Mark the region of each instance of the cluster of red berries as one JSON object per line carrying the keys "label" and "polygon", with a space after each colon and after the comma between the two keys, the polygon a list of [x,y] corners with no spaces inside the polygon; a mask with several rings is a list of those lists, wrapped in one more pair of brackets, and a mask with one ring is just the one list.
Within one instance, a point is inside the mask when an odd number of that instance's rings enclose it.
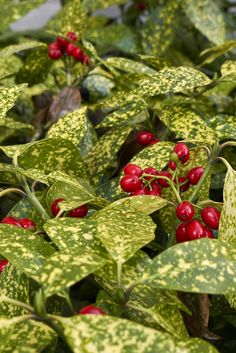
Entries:
{"label": "cluster of red berries", "polygon": [[206,237],[210,238],[214,238],[212,230],[218,230],[220,217],[220,212],[217,208],[208,206],[203,208],[201,212],[201,217],[205,225],[198,220],[193,218],[195,214],[194,208],[192,204],[187,201],[184,201],[178,205],[176,209],[176,214],[178,219],[182,221],[178,226],[176,230],[176,239],[177,243],[196,239]]}
{"label": "cluster of red berries", "polygon": [[4,217],[1,221],[2,224],[7,224],[22,228],[27,229],[33,231],[37,230],[36,229],[36,225],[33,221],[28,218],[24,218],[18,219],[8,216],[10,217]]}
{"label": "cluster of red berries", "polygon": [[[88,207],[85,205],[83,205],[79,207],[68,212],[68,216],[71,217],[80,218],[84,218],[86,215],[88,211]],[[58,198],[54,200],[51,205],[51,212],[54,217],[59,213],[60,209],[58,203],[66,200],[62,198]]]}
{"label": "cluster of red berries", "polygon": [[[59,36],[57,36],[56,41],[48,45],[48,54],[49,58],[53,60],[57,60],[61,58],[64,55],[72,56],[75,60],[87,65],[89,64],[90,58],[86,55],[82,49],[75,45],[75,44],[71,43],[63,37]],[[78,38],[75,32],[68,32],[66,36],[69,40],[76,42]]]}
{"label": "cluster of red berries", "polygon": [[159,140],[155,138],[155,136],[151,133],[147,131],[141,131],[136,134],[136,142],[141,145],[144,146],[146,146],[154,144],[158,142],[159,142]]}

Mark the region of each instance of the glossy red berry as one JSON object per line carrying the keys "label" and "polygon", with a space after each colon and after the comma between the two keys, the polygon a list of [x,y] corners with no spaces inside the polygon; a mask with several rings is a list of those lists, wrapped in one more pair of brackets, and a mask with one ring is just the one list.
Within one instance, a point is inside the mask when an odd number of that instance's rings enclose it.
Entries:
{"label": "glossy red berry", "polygon": [[187,176],[187,180],[188,179],[191,185],[196,185],[199,181],[204,172],[204,168],[200,166],[198,166],[193,168],[188,172]]}
{"label": "glossy red berry", "polygon": [[72,56],[73,56],[75,60],[83,62],[84,58],[84,54],[82,49],[78,47],[75,47],[72,52]]}
{"label": "glossy red berry", "polygon": [[62,198],[58,198],[54,200],[51,205],[51,212],[54,217],[57,215],[60,210],[59,206],[58,205],[59,201],[60,202],[65,200]]}
{"label": "glossy red berry", "polygon": [[154,138],[150,141],[149,145],[152,145],[157,143],[161,141],[160,140],[156,138]]}
{"label": "glossy red berry", "polygon": [[26,229],[33,231],[37,230],[36,229],[36,225],[33,221],[28,218],[22,218],[18,220],[18,221],[23,228]]}
{"label": "glossy red berry", "polygon": [[206,227],[204,227],[205,231],[205,237],[210,238],[214,238],[214,234],[213,234],[212,230]]}
{"label": "glossy red berry", "polygon": [[86,55],[84,55],[82,62],[84,65],[89,65],[90,61],[90,57]]}
{"label": "glossy red berry", "polygon": [[69,43],[66,48],[66,51],[67,55],[72,56],[73,56],[74,51],[77,47],[77,46],[71,43]]}
{"label": "glossy red berry", "polygon": [[77,37],[76,33],[72,31],[70,32],[68,32],[66,36],[67,38],[73,41],[77,41],[78,38]]}
{"label": "glossy red berry", "polygon": [[195,213],[192,204],[187,201],[184,201],[178,205],[176,209],[176,216],[177,216],[179,220],[184,221],[189,221],[193,218]]}
{"label": "glossy red berry", "polygon": [[[159,185],[160,185],[165,188],[169,187],[169,184],[167,180],[162,179],[158,179],[158,181]],[[172,175],[167,171],[163,171],[158,175],[163,176],[170,179],[172,178]]]}
{"label": "glossy red berry", "polygon": [[174,148],[174,152],[177,154],[179,161],[183,164],[187,162],[189,160],[190,152],[186,144],[182,143],[177,143]]}
{"label": "glossy red berry", "polygon": [[197,219],[193,219],[187,224],[186,229],[186,235],[188,240],[194,240],[196,239],[205,237],[205,228],[203,224],[198,220]]}
{"label": "glossy red berry", "polygon": [[57,43],[55,42],[51,43],[48,47],[48,57],[53,60],[57,60],[61,58],[62,57],[62,53]]}
{"label": "glossy red berry", "polygon": [[[159,176],[160,173],[159,172],[156,168],[150,167],[146,167],[148,168],[143,169],[143,173],[146,174],[154,175],[155,176]],[[148,177],[150,176],[145,176],[145,180],[151,180],[153,177],[152,176]]]}
{"label": "glossy red berry", "polygon": [[220,214],[220,212],[217,208],[213,207],[204,207],[201,212],[201,216],[205,224],[210,228],[216,230],[218,230],[219,226]]}
{"label": "glossy red berry", "polygon": [[59,48],[63,51],[65,50],[69,42],[64,38],[60,36],[57,36],[56,41],[57,44]]}
{"label": "glossy red berry", "polygon": [[176,242],[179,243],[189,240],[187,238],[186,230],[186,227],[188,223],[189,222],[183,222],[185,223],[181,223],[177,226],[176,231]]}
{"label": "glossy red berry", "polygon": [[168,164],[169,168],[173,170],[176,170],[176,166],[177,167],[175,162],[171,160],[170,160]]}
{"label": "glossy red berry", "polygon": [[84,218],[88,212],[88,207],[85,205],[83,205],[77,208],[72,210],[68,213],[69,217],[82,218]]}
{"label": "glossy red berry", "polygon": [[137,133],[136,138],[137,143],[141,145],[145,146],[149,145],[152,140],[154,139],[154,135],[151,133],[147,131],[141,131]]}
{"label": "glossy red berry", "polygon": [[0,261],[0,272],[1,274],[7,265],[8,265],[9,261],[6,259],[4,259]]}
{"label": "glossy red berry", "polygon": [[120,183],[122,189],[127,192],[133,192],[139,189],[141,189],[143,184],[142,183],[139,179],[139,177],[135,175],[126,175],[121,178]]}
{"label": "glossy red berry", "polygon": [[[190,184],[188,180],[184,177],[179,177],[178,180],[179,186],[180,184],[180,188],[179,188],[181,192],[184,192],[188,190],[190,186]],[[181,185],[182,184],[184,185]]]}
{"label": "glossy red berry", "polygon": [[162,191],[160,186],[158,184],[154,184],[153,186],[152,184],[152,190],[148,190],[147,193],[149,195],[157,196],[161,196],[161,191]]}
{"label": "glossy red berry", "polygon": [[142,188],[140,189],[139,189],[133,192],[131,192],[129,196],[134,196],[147,195],[149,190],[146,188]]}
{"label": "glossy red berry", "polygon": [[79,314],[82,315],[92,314],[93,315],[106,315],[106,312],[104,311],[100,308],[94,305],[90,305],[86,306],[79,311]]}
{"label": "glossy red berry", "polygon": [[142,170],[138,165],[130,163],[128,163],[124,168],[124,173],[127,175],[135,175],[139,177],[142,175]]}
{"label": "glossy red berry", "polygon": [[2,224],[7,224],[12,225],[17,227],[21,227],[21,225],[16,218],[12,217],[8,216],[10,217],[4,217],[1,221]]}

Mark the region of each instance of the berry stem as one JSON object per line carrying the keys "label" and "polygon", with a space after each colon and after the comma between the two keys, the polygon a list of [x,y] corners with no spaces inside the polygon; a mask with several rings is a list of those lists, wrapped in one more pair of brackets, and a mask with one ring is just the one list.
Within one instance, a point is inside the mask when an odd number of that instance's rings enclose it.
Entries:
{"label": "berry stem", "polygon": [[236,146],[236,141],[228,141],[220,145],[219,151],[221,152],[225,147],[234,146]]}
{"label": "berry stem", "polygon": [[209,162],[206,167],[203,174],[195,188],[195,189],[191,195],[188,200],[190,203],[194,203],[195,200],[198,195],[199,192],[202,186],[207,178],[210,174],[212,166],[212,161],[209,161]]}
{"label": "berry stem", "polygon": [[117,264],[117,281],[118,287],[120,287],[121,289],[122,283],[122,264],[123,263],[119,262]]}
{"label": "berry stem", "polygon": [[22,195],[24,197],[26,196],[25,192],[23,190],[16,188],[7,188],[9,189],[5,189],[0,192],[0,197],[1,197],[10,192],[18,193]]}

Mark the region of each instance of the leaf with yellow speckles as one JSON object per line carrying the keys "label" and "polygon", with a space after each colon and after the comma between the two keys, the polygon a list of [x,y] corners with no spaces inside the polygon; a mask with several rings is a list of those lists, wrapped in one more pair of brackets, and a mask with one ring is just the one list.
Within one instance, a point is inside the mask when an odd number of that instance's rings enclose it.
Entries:
{"label": "leaf with yellow speckles", "polygon": [[216,44],[223,44],[225,37],[225,23],[223,14],[220,9],[217,3],[213,0],[197,0],[199,1],[191,0],[183,0],[181,3],[183,8],[189,19],[200,32],[205,36],[212,42]]}
{"label": "leaf with yellow speckles", "polygon": [[13,107],[15,102],[19,96],[21,92],[27,85],[28,84],[22,84],[20,85],[15,86],[8,88],[1,88],[0,91],[0,119],[4,118],[8,110],[9,110]]}
{"label": "leaf with yellow speckles", "polygon": [[206,59],[204,59],[204,60],[201,65],[202,65],[213,62],[215,59],[225,54],[229,51],[236,47],[236,41],[234,40],[227,40],[229,41],[225,41],[223,44],[212,47],[209,48],[202,51],[200,55],[200,56],[204,56],[207,55]]}
{"label": "leaf with yellow speckles", "polygon": [[172,106],[163,106],[160,118],[165,125],[173,132],[178,136],[186,140],[194,140],[201,141],[207,144],[212,145],[216,142],[216,135],[213,129],[207,125],[201,116],[192,110],[187,107],[180,105],[174,105]]}
{"label": "leaf with yellow speckles", "polygon": [[77,33],[81,36],[83,32],[86,23],[86,19],[87,17],[85,12],[83,8],[82,1],[80,0],[71,0],[64,6],[63,10],[64,16],[62,16],[61,25],[61,31],[64,35],[71,31],[75,31]]}
{"label": "leaf with yellow speckles", "polygon": [[43,265],[47,257],[53,254],[55,250],[51,247],[49,243],[42,238],[34,234],[30,231],[22,228],[18,228],[14,226],[5,224],[0,224],[0,254],[6,258],[18,269],[37,281],[38,280],[42,265]]}
{"label": "leaf with yellow speckles", "polygon": [[221,294],[226,294],[235,291],[236,285],[236,251],[230,246],[218,240],[205,238],[175,245],[164,251],[153,259],[150,267],[146,266],[145,273],[139,281],[141,283],[145,283],[153,287],[165,289],[196,293]]}
{"label": "leaf with yellow speckles", "polygon": [[196,87],[200,87],[205,86],[211,83],[211,81],[206,75],[199,71],[190,67],[185,67],[181,66],[176,68],[164,68],[154,75],[141,81],[139,87],[133,93],[141,94],[145,96],[154,96],[171,92],[175,93],[182,92],[193,89]]}
{"label": "leaf with yellow speckles", "polygon": [[117,57],[111,57],[106,60],[106,63],[117,69],[118,69],[121,71],[129,73],[135,73],[139,74],[142,73],[150,75],[152,75],[156,73],[156,70],[153,69],[140,62],[135,61],[127,58]]}
{"label": "leaf with yellow speckles", "polygon": [[218,114],[213,116],[206,120],[207,125],[212,129],[214,129],[214,130],[216,134],[219,139],[227,139],[231,138],[232,139],[236,139],[236,117],[233,115],[222,114]]}
{"label": "leaf with yellow speckles", "polygon": [[17,56],[13,55],[9,57],[0,57],[0,78],[1,80],[4,78],[14,74],[18,71],[23,64],[22,62]]}
{"label": "leaf with yellow speckles", "polygon": [[[114,0],[84,0],[83,2],[83,6],[86,10],[87,11],[93,12],[99,9],[101,9],[109,7],[114,5]],[[126,3],[126,0],[116,0],[115,3],[117,5],[123,4]]]}
{"label": "leaf with yellow speckles", "polygon": [[222,75],[218,82],[220,82],[219,83],[223,81],[231,82],[236,82],[236,62],[231,60],[227,60],[222,64],[221,69],[221,75]]}
{"label": "leaf with yellow speckles", "polygon": [[46,44],[45,43],[41,43],[37,41],[28,41],[28,42],[17,44],[10,45],[1,50],[0,51],[0,57],[7,57],[11,56],[11,55],[25,50],[34,48],[40,46],[46,46]]}
{"label": "leaf with yellow speckles", "polygon": [[83,353],[88,352],[99,353],[101,352],[106,353],[110,352],[123,353],[148,353],[152,352],[165,353],[213,353],[217,353],[216,349],[208,343],[196,338],[183,341],[182,342],[169,335],[133,322],[129,320],[119,318],[106,315],[79,315],[69,318],[65,318],[55,317],[56,321],[61,325],[67,342],[73,353]]}
{"label": "leaf with yellow speckles", "polygon": [[142,212],[138,211],[133,208],[122,205],[117,205],[116,207],[108,208],[107,212],[98,211],[95,218],[97,223],[97,235],[113,259],[117,264],[121,265],[129,259],[142,247],[154,239],[155,235],[154,233],[156,226],[150,217]]}

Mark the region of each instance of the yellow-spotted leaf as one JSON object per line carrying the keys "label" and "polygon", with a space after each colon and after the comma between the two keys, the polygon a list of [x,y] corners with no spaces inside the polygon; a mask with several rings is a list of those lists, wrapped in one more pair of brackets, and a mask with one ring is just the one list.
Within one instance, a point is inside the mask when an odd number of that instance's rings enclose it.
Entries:
{"label": "yellow-spotted leaf", "polygon": [[123,192],[120,186],[120,176],[118,177],[116,177],[101,185],[96,188],[96,192],[102,197],[110,201],[114,201],[123,197],[125,197],[128,195],[124,192]]}
{"label": "yellow-spotted leaf", "polygon": [[236,284],[236,251],[230,246],[218,240],[209,239],[205,238],[172,246],[172,247],[164,251],[159,255],[154,258],[150,267],[146,267],[146,271],[140,279],[140,283],[146,283],[153,287],[187,292],[217,294],[225,294],[235,292]]}
{"label": "yellow-spotted leaf", "polygon": [[4,119],[0,120],[0,128],[5,127],[9,128],[7,129],[17,130],[21,130],[23,132],[27,131],[32,132],[33,128],[31,124],[28,124],[23,122],[17,121],[12,118],[8,117],[7,117]]}
{"label": "yellow-spotted leaf", "polygon": [[223,44],[225,37],[225,26],[224,17],[216,1],[212,0],[197,0],[199,1],[191,0],[184,0],[181,2],[183,9],[187,15],[189,19],[194,25],[202,34],[208,38],[208,40],[218,45]]}
{"label": "yellow-spotted leaf", "polygon": [[71,254],[70,249],[64,252],[58,252],[48,258],[41,270],[39,281],[41,283],[45,293],[46,297],[62,292],[67,289],[72,285],[86,277],[97,270],[105,264],[107,260],[103,257],[100,256],[95,253],[91,252],[89,248],[86,252],[86,250],[82,253],[76,254],[72,252]]}
{"label": "yellow-spotted leaf", "polygon": [[144,213],[136,210],[133,208],[122,205],[107,209],[107,212],[97,212],[96,220],[97,224],[97,235],[113,259],[117,264],[121,265],[129,259],[142,247],[154,239],[155,235],[154,233],[156,226],[150,217]]}
{"label": "yellow-spotted leaf", "polygon": [[5,224],[0,224],[0,254],[9,260],[16,268],[25,273],[29,276],[37,280],[42,266],[44,263],[47,257],[53,254],[55,250],[51,247],[49,243],[42,238],[34,234],[30,231],[22,228],[18,228],[14,226]]}
{"label": "yellow-spotted leaf", "polygon": [[194,111],[185,106],[179,105],[175,105],[171,106],[163,106],[162,108],[161,119],[164,124],[173,132],[178,136],[186,140],[194,140],[201,141],[206,144],[213,145],[216,139],[216,135],[213,129],[208,126],[201,116]]}
{"label": "yellow-spotted leaf", "polygon": [[235,210],[236,204],[236,171],[229,167],[225,178],[224,191],[224,203],[223,208],[221,213],[219,229],[219,239],[225,240],[227,242],[235,246],[236,244],[236,214]]}
{"label": "yellow-spotted leaf", "polygon": [[76,32],[80,35],[83,33],[84,27],[86,23],[86,14],[83,8],[82,1],[80,0],[71,0],[64,6],[63,10],[64,16],[62,16],[61,25],[61,31],[64,35],[71,31],[75,31]]}
{"label": "yellow-spotted leaf", "polygon": [[106,62],[107,64],[121,71],[129,73],[138,73],[138,74],[142,73],[150,75],[157,73],[155,72],[157,71],[149,67],[144,64],[127,58],[117,57],[111,57],[106,60]]}
{"label": "yellow-spotted leaf", "polygon": [[132,128],[126,127],[121,126],[116,128],[115,130],[110,130],[103,135],[95,144],[87,156],[85,162],[88,168],[90,174],[93,180],[98,180],[99,176],[107,169],[114,160],[120,148],[130,132]]}
{"label": "yellow-spotted leaf", "polygon": [[18,72],[18,71],[21,67],[23,65],[21,59],[16,56],[11,56],[6,58],[4,57],[0,57],[0,78],[1,80],[4,78],[14,74]]}
{"label": "yellow-spotted leaf", "polygon": [[214,129],[215,132],[219,139],[227,139],[231,138],[232,139],[236,139],[236,117],[233,115],[219,114],[213,116],[206,120],[207,125],[212,129]]}
{"label": "yellow-spotted leaf", "polygon": [[28,85],[26,84],[22,84],[20,85],[15,86],[8,88],[1,88],[0,91],[0,119],[5,117],[6,114],[8,110],[9,110],[13,107],[15,102],[24,88]]}
{"label": "yellow-spotted leaf", "polygon": [[206,75],[199,71],[195,69],[188,67],[180,67],[174,68],[165,68],[160,71],[151,77],[141,81],[140,85],[136,91],[140,94],[143,94],[149,96],[154,96],[171,92],[175,93],[193,89],[193,88],[207,85],[212,82]]}
{"label": "yellow-spotted leaf", "polygon": [[236,82],[236,62],[231,60],[226,60],[221,67],[221,73],[222,77],[220,78],[219,82],[224,81],[232,82]]}
{"label": "yellow-spotted leaf", "polygon": [[[83,3],[83,7],[87,10],[85,11],[93,12],[99,9],[108,8],[106,7],[113,6],[114,4],[114,0],[84,0]],[[116,0],[115,3],[115,5],[119,5],[127,2],[125,1],[127,0]]]}
{"label": "yellow-spotted leaf", "polygon": [[91,352],[96,353],[104,352],[129,353],[150,353],[148,352],[169,353],[218,353],[214,347],[200,339],[194,339],[183,341],[176,340],[172,336],[144,326],[128,320],[106,315],[79,315],[71,318],[66,318],[54,317],[62,327],[67,342],[73,353]]}
{"label": "yellow-spotted leaf", "polygon": [[10,45],[0,50],[0,57],[2,57],[2,58],[11,56],[11,55],[25,50],[34,48],[40,46],[47,46],[43,43],[41,43],[37,41],[28,41],[28,42],[17,44]]}
{"label": "yellow-spotted leaf", "polygon": [[170,67],[172,66],[170,62],[162,57],[158,57],[149,55],[139,55],[139,58],[147,65],[153,68],[158,71],[164,68],[165,67]]}
{"label": "yellow-spotted leaf", "polygon": [[227,40],[229,41],[225,41],[223,44],[206,49],[205,50],[201,52],[200,56],[208,56],[204,60],[201,65],[207,64],[212,62],[217,58],[225,54],[229,51],[236,47],[236,41],[234,40]]}

